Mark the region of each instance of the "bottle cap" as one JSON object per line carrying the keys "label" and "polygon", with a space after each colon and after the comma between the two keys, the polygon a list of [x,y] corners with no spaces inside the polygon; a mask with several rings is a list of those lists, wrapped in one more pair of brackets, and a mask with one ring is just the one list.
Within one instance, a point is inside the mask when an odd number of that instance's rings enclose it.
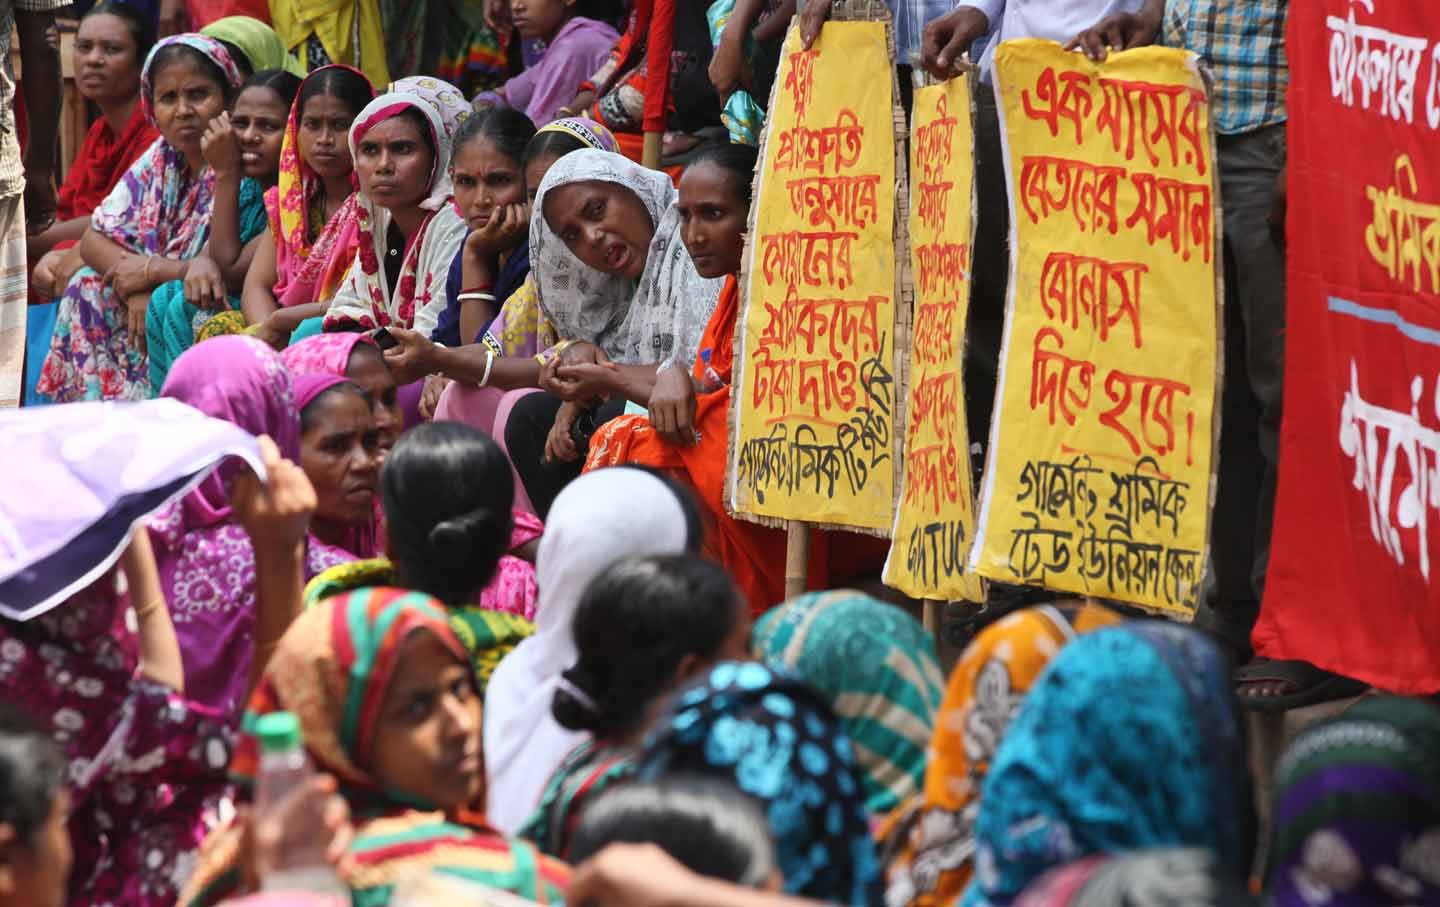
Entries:
{"label": "bottle cap", "polygon": [[700,350],[699,354],[702,362],[709,366],[711,360],[712,352],[712,348],[707,348]]}
{"label": "bottle cap", "polygon": [[279,752],[299,748],[303,741],[299,720],[293,713],[281,711],[261,716],[255,723],[254,732],[259,741],[262,752]]}

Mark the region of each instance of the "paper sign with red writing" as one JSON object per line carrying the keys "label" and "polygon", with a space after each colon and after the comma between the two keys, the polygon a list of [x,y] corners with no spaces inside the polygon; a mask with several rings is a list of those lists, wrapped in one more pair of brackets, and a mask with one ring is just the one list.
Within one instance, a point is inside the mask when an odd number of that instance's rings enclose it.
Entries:
{"label": "paper sign with red writing", "polygon": [[972,564],[985,577],[1123,600],[1186,615],[1196,604],[1206,558],[1217,376],[1218,245],[1214,152],[1207,93],[1194,56],[1176,49],[1148,48],[1113,55],[1102,65],[1051,42],[1030,40],[1003,43],[997,50],[995,82],[1009,177],[1012,263],[1002,361]]}
{"label": "paper sign with red writing", "polygon": [[966,75],[940,85],[916,89],[912,109],[909,232],[915,293],[903,437],[902,490],[883,578],[887,584],[915,598],[982,601],[984,593],[978,577],[965,568],[974,532],[974,499],[962,373],[962,353],[970,290],[970,258],[973,236],[973,138],[970,77]]}
{"label": "paper sign with red writing", "polygon": [[829,22],[810,51],[802,50],[795,27],[787,35],[763,144],[742,287],[742,309],[737,334],[732,443],[726,498],[734,513],[888,532],[892,517],[895,464],[894,434],[895,156],[892,81],[884,23]]}

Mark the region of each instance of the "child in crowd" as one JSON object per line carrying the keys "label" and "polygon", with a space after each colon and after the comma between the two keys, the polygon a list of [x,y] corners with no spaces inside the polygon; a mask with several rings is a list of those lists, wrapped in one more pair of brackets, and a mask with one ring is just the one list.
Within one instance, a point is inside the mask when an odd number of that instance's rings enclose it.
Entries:
{"label": "child in crowd", "polygon": [[66,827],[70,801],[64,782],[67,764],[60,750],[32,719],[7,704],[0,706],[0,905],[7,907],[64,907],[73,856]]}
{"label": "child in crowd", "polygon": [[588,7],[599,4],[592,0],[511,0],[511,16],[516,30],[523,39],[539,42],[544,48],[541,58],[496,91],[483,92],[474,99],[475,107],[504,106],[523,111],[538,127],[560,117],[576,115],[577,111],[564,106],[574,98],[582,82],[591,76],[607,58],[619,35],[611,25],[601,19]]}

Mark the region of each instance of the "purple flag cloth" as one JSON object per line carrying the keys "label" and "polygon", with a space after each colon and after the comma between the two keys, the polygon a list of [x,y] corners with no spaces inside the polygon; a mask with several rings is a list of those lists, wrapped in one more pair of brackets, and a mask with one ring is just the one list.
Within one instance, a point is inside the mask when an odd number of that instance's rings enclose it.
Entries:
{"label": "purple flag cloth", "polygon": [[211,418],[177,400],[163,398],[139,403],[97,402],[0,411],[0,462],[10,473],[10,481],[0,483],[0,616],[26,622],[57,606],[108,570],[128,543],[135,523],[193,488],[224,458],[237,455],[264,476],[257,439],[227,421]]}

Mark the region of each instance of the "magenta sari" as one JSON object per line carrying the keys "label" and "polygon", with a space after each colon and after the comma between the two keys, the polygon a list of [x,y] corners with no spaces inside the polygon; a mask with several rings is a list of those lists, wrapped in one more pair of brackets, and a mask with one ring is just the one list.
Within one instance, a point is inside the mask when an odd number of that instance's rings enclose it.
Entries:
{"label": "magenta sari", "polygon": [[[232,520],[226,485],[243,466],[232,461],[222,465],[184,498],[159,512],[149,523],[160,573],[184,659],[186,691],[192,699],[234,714],[244,707],[254,643],[256,580],[254,557],[248,534]],[[258,339],[237,335],[216,337],[180,356],[168,377],[161,395],[180,400],[213,417],[223,419],[256,435],[270,435],[286,459],[299,460],[299,417],[294,405],[291,378],[279,355]],[[307,544],[306,580],[332,566],[354,560],[353,556],[311,537]]]}
{"label": "magenta sari", "polygon": [[259,462],[254,439],[172,400],[133,404],[82,403],[9,411],[0,420],[0,460],[19,470],[26,480],[0,486],[0,521],[9,537],[0,559],[0,698],[31,716],[62,747],[70,767],[65,782],[70,795],[69,833],[74,855],[67,902],[72,907],[172,907],[194,864],[196,852],[228,789],[227,769],[238,722],[141,673],[139,642],[126,617],[131,605],[115,563],[131,539],[133,523],[182,493],[229,454]]}
{"label": "magenta sari", "polygon": [[74,859],[68,904],[72,907],[124,904],[139,907],[172,907],[194,864],[199,845],[215,822],[219,801],[227,791],[226,773],[237,720],[137,673],[139,643],[125,621],[129,598],[117,590],[118,570],[113,569],[58,608],[25,624],[0,619],[0,686],[5,698],[48,726],[71,762],[67,784],[72,800],[69,820]]}

